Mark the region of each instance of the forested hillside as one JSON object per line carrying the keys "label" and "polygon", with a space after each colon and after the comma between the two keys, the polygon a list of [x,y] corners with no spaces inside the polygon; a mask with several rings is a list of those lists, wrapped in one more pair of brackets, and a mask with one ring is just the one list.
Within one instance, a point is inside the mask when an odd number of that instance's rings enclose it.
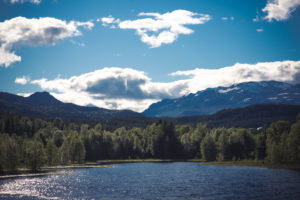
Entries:
{"label": "forested hillside", "polygon": [[197,124],[196,126],[186,125],[175,125],[171,122],[160,120],[144,128],[128,128],[124,127],[118,128],[112,131],[106,130],[100,123],[93,125],[65,121],[58,118],[51,120],[6,114],[2,114],[0,122],[0,171],[6,170],[13,171],[20,167],[26,167],[36,171],[43,165],[53,165],[75,163],[83,163],[86,161],[95,161],[105,159],[152,158],[175,159],[200,158],[204,160],[211,161],[217,160],[224,161],[229,160],[252,159],[264,160],[271,163],[300,163],[300,115],[298,115],[297,121],[292,124],[286,121],[278,121],[271,124],[267,129],[253,130],[242,128],[211,128],[205,124]]}

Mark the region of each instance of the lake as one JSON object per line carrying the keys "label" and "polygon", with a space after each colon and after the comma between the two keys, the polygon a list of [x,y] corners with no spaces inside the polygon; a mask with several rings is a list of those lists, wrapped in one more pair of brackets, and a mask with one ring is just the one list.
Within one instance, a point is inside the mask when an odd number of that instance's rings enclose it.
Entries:
{"label": "lake", "polygon": [[0,180],[0,199],[101,199],[105,200],[114,199],[147,199],[151,200],[156,199],[222,199],[285,199],[300,199],[300,172],[291,170],[254,167],[216,166],[203,166],[196,163],[188,162],[175,162],[173,163],[140,163],[114,164],[112,168],[95,168],[71,169],[72,173],[34,177],[23,177],[11,179],[4,179]]}

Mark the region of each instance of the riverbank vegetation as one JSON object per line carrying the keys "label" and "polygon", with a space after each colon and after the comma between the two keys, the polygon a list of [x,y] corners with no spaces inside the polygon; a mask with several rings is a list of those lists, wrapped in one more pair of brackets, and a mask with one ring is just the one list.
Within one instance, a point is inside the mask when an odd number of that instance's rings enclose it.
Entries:
{"label": "riverbank vegetation", "polygon": [[266,129],[223,128],[211,128],[204,124],[199,124],[195,126],[185,125],[174,125],[170,122],[160,120],[144,128],[129,128],[123,127],[108,131],[100,124],[91,125],[83,123],[68,122],[61,119],[57,119],[49,120],[24,116],[6,114],[2,113],[0,120],[0,172],[7,171],[14,171],[21,167],[25,167],[34,171],[38,171],[43,166],[50,166],[76,164],[92,161],[105,160],[144,159],[199,159],[207,161],[228,161],[249,160],[264,161],[264,163],[279,164],[283,164],[287,165],[300,163],[300,115],[298,115],[297,121],[293,124],[286,121],[278,121],[273,123]]}

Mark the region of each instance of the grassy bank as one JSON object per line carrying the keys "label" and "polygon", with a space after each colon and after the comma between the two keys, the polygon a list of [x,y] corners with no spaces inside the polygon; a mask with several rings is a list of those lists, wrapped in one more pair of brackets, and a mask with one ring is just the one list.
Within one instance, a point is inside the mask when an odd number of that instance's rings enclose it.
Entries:
{"label": "grassy bank", "polygon": [[252,166],[259,167],[274,168],[291,169],[296,170],[300,170],[300,164],[275,164],[267,163],[263,161],[249,160],[242,160],[240,161],[220,161],[206,162],[202,162],[198,164],[201,165],[206,165],[225,166]]}

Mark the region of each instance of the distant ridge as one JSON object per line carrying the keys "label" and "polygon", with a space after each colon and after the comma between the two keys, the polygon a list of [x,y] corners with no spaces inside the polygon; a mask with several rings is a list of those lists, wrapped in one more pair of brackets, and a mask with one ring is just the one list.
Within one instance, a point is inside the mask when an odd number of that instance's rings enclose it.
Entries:
{"label": "distant ridge", "polygon": [[63,103],[61,102],[55,98],[47,92],[38,92],[34,93],[28,97],[26,99],[32,102],[37,103],[48,104],[46,103],[53,104],[59,104]]}
{"label": "distant ridge", "polygon": [[175,124],[187,124],[195,126],[199,123],[206,123],[210,128],[220,127],[233,128],[231,127],[251,128],[255,129],[259,127],[267,128],[271,123],[281,120],[295,122],[298,114],[300,114],[300,105],[273,104],[259,104],[255,105],[251,105],[246,107],[240,108],[224,109],[213,114],[207,115],[186,116],[182,117],[172,118],[162,118],[140,117],[118,117],[110,119],[105,121],[105,125],[113,129],[124,126],[131,127],[145,127],[150,124],[162,119],[168,121],[172,122]]}
{"label": "distant ridge", "polygon": [[[64,103],[58,100],[47,92],[37,92],[28,97],[24,97],[4,92],[0,92],[0,112],[44,118],[58,118],[74,120],[93,121],[98,121],[112,128],[124,126],[131,127],[144,127],[160,119],[174,122],[176,124],[189,124],[206,123],[212,127],[237,127],[254,128],[260,126],[265,126],[275,121],[280,120],[294,121],[298,113],[300,113],[300,92],[299,85],[294,85],[272,81],[270,82],[253,82],[238,84],[228,87],[224,87],[212,88],[189,95],[178,99],[169,99],[163,100],[159,103],[151,105],[150,108],[157,112],[158,117],[147,116],[128,110],[112,110],[91,106],[80,106],[70,103]],[[205,101],[205,99],[211,99],[211,101]],[[208,114],[200,114],[207,113],[207,111],[212,112]]]}
{"label": "distant ridge", "polygon": [[300,114],[300,105],[273,104],[259,104],[255,105],[251,105],[243,108],[238,108],[224,109],[213,114],[209,115],[191,116],[179,117],[174,119],[176,124],[190,124],[194,125],[198,123],[207,123],[211,127],[224,127],[228,128],[237,127],[249,128],[268,127],[272,123],[281,120],[295,122],[298,114]]}
{"label": "distant ridge", "polygon": [[164,99],[161,101],[153,104],[143,112],[144,115],[154,117],[174,117],[200,115],[212,114],[223,109],[243,107],[258,104],[291,104],[300,105],[300,84],[295,85],[276,81],[263,81],[261,82],[250,82],[235,84],[229,87],[225,87],[209,88],[202,91],[175,99]]}
{"label": "distant ridge", "polygon": [[105,108],[79,106],[71,103],[64,103],[58,100],[51,95],[47,92],[37,92],[28,97],[24,97],[13,94],[2,92],[0,92],[0,112],[7,112],[13,114],[29,115],[34,116],[46,118],[55,118],[57,117],[67,119],[97,120],[101,120],[108,119],[113,117],[130,116],[140,116],[141,114],[128,110],[115,110],[103,109]]}
{"label": "distant ridge", "polygon": [[195,125],[198,123],[206,123],[211,127],[242,127],[247,128],[268,127],[273,121],[284,120],[294,122],[298,113],[300,113],[300,105],[270,104],[262,104],[252,105],[241,108],[234,108],[224,109],[213,114],[207,115],[202,115],[188,116],[173,118],[165,117],[161,118],[147,117],[129,110],[111,110],[94,107],[86,107],[68,103],[64,103],[56,99],[47,92],[35,93],[28,97],[24,97],[8,93],[0,92],[0,116],[5,113],[30,116],[50,119],[59,118],[73,120],[79,120],[85,123],[95,123],[95,121],[102,123],[105,128],[112,130],[123,126],[130,127],[145,127],[161,119],[172,122],[175,124],[186,124]]}

